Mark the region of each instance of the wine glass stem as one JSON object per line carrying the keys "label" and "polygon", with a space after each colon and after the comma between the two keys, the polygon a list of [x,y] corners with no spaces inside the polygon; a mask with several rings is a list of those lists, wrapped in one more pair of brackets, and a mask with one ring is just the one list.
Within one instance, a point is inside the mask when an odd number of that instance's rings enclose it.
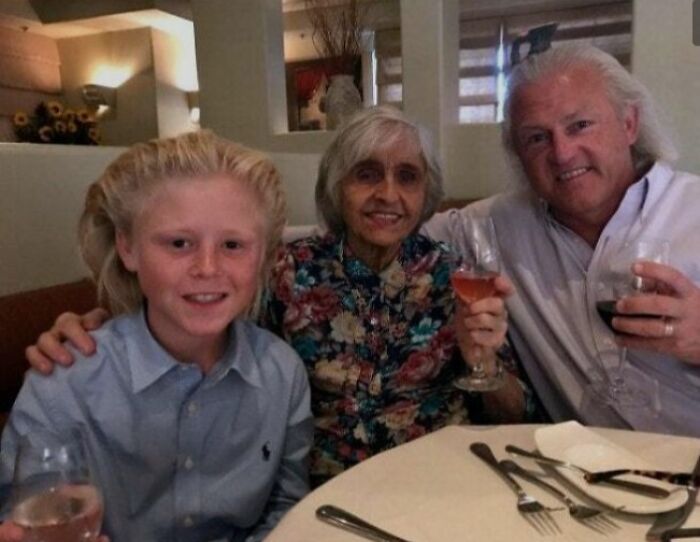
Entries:
{"label": "wine glass stem", "polygon": [[473,374],[478,377],[480,378],[486,376],[485,372],[485,368],[482,361],[477,361],[479,362],[476,362],[472,369]]}
{"label": "wine glass stem", "polygon": [[619,354],[618,365],[611,378],[611,394],[613,398],[623,389],[624,385],[624,371],[626,363],[627,357],[627,347],[621,347]]}

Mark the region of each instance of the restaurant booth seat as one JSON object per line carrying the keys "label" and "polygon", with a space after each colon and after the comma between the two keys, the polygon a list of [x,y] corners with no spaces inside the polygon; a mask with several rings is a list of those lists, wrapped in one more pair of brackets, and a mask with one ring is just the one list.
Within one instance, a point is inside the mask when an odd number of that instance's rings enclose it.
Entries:
{"label": "restaurant booth seat", "polygon": [[97,306],[96,290],[93,282],[87,279],[60,284],[44,288],[12,294],[0,297],[0,428],[4,426],[15,399],[23,382],[24,374],[29,367],[25,357],[25,348],[36,342],[39,334],[50,328],[58,315],[66,311],[83,313]]}

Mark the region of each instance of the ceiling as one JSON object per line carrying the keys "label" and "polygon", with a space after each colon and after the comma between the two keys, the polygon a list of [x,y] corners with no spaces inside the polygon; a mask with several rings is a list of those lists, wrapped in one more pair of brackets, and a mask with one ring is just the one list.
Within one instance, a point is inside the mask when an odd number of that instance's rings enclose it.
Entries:
{"label": "ceiling", "polygon": [[[60,0],[3,0],[0,9],[0,25],[47,36],[56,39],[73,37],[110,31],[116,31],[149,26],[169,33],[176,34],[192,29],[192,21],[172,13],[177,13],[181,15],[189,13],[189,0],[69,0]],[[81,1],[90,2],[85,11],[91,15],[101,12],[105,14],[83,18],[75,8]],[[119,13],[120,8],[146,7],[153,6],[149,9],[140,9]],[[72,5],[73,9],[62,12],[56,7]],[[46,22],[47,18],[57,22]]]}
{"label": "ceiling", "polygon": [[[116,31],[149,26],[174,34],[183,31],[183,25],[191,28],[191,17],[190,0],[1,0],[0,5],[0,26],[5,26],[58,39],[111,31]],[[306,0],[281,0],[284,12],[300,11],[304,9]],[[151,5],[152,9],[134,9]],[[98,11],[105,13],[97,16]],[[84,8],[81,15],[80,6]]]}

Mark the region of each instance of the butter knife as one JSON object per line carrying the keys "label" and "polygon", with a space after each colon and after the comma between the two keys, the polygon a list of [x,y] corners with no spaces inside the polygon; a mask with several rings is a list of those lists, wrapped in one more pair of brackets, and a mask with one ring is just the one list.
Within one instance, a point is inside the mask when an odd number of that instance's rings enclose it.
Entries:
{"label": "butter knife", "polygon": [[[699,489],[697,485],[690,485],[688,491],[688,498],[685,504],[680,508],[663,513],[657,515],[652,525],[646,534],[646,540],[650,542],[659,542],[663,540],[666,534],[682,526],[690,515],[695,505]],[[692,473],[692,480],[696,480],[698,475],[700,475],[700,456],[699,456]]]}
{"label": "butter knife", "polygon": [[627,474],[631,474],[650,478],[668,482],[669,483],[688,487],[700,485],[700,476],[693,475],[693,473],[652,470],[620,469],[592,472],[585,476],[586,481],[593,484],[609,480],[621,475]]}
{"label": "butter knife", "polygon": [[[670,492],[663,488],[648,484],[614,478],[604,480],[604,484],[620,489],[658,499],[665,499],[670,496]],[[509,453],[533,459],[538,462],[564,468],[574,470],[584,477],[591,474],[591,472],[583,468],[565,461],[544,456],[537,452],[533,452],[525,450],[513,445],[507,445],[505,449]]]}
{"label": "butter knife", "polygon": [[316,517],[325,522],[376,542],[410,542],[404,539],[387,532],[338,507],[331,505],[322,505],[316,511]]}

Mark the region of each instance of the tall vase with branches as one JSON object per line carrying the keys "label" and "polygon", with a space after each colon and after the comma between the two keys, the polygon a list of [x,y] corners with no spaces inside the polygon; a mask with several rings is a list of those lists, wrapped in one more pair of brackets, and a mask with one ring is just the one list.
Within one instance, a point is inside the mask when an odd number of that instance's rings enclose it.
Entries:
{"label": "tall vase with branches", "polygon": [[366,21],[368,3],[366,1],[356,0],[305,0],[307,14],[313,29],[312,39],[319,56],[325,59],[327,75],[331,81],[325,101],[328,128],[334,128],[361,106],[361,97],[354,83],[354,74],[362,53],[362,34]]}

